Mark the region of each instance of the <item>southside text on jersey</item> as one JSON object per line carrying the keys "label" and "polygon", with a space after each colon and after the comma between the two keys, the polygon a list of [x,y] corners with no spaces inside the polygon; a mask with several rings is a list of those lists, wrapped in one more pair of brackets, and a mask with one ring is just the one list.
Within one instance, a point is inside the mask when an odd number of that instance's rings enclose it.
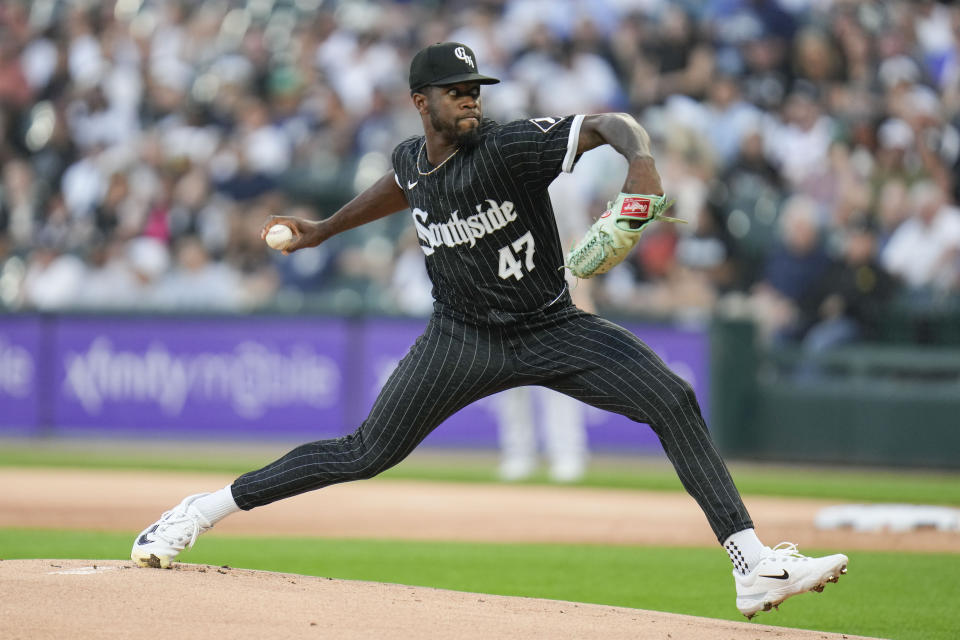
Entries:
{"label": "southside text on jersey", "polygon": [[475,245],[477,240],[492,232],[503,228],[518,218],[511,200],[497,204],[493,199],[486,199],[489,208],[483,210],[483,204],[476,205],[477,214],[461,219],[456,211],[452,212],[447,222],[426,224],[429,216],[428,212],[415,207],[412,213],[418,236],[424,243],[421,247],[427,256],[432,255],[438,246],[454,247],[468,242],[471,248]]}

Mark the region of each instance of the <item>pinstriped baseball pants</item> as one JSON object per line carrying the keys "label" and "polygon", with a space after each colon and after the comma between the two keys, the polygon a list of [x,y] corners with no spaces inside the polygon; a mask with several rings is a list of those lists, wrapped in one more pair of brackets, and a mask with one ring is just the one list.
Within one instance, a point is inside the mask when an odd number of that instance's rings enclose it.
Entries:
{"label": "pinstriped baseball pants", "polygon": [[498,326],[475,324],[441,311],[435,312],[425,330],[389,378],[366,420],[349,436],[303,444],[267,466],[239,477],[231,487],[236,504],[246,510],[333,484],[372,477],[404,460],[418,444],[448,417],[474,401],[516,385],[543,385],[587,403],[649,425],[659,438],[684,487],[699,504],[720,542],[735,532],[753,526],[726,467],[713,445],[691,386],[671,371],[648,346],[626,329],[569,305],[559,304],[547,310],[528,315],[521,323]]}

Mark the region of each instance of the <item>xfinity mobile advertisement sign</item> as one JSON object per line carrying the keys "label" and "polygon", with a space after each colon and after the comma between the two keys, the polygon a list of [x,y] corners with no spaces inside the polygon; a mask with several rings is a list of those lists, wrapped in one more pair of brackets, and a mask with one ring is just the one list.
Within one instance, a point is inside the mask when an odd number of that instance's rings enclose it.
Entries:
{"label": "xfinity mobile advertisement sign", "polygon": [[[424,319],[357,319],[260,316],[244,317],[32,316],[0,315],[0,434],[99,435],[127,437],[311,441],[349,434],[364,420],[385,380],[426,326]],[[704,332],[627,324],[629,328],[649,344],[677,373],[692,383],[707,413],[708,342]],[[425,442],[428,446],[497,448],[497,396],[480,400],[450,417]],[[619,416],[583,406],[590,446],[598,449],[659,450],[659,441],[650,429]]]}
{"label": "xfinity mobile advertisement sign", "polygon": [[53,415],[59,432],[106,428],[135,432],[184,433],[206,437],[310,434],[325,437],[337,434],[343,422],[341,397],[346,356],[345,324],[340,320],[210,319],[176,319],[148,320],[127,318],[119,319],[66,319],[58,329],[55,379],[60,382]]}
{"label": "xfinity mobile advertisement sign", "polygon": [[10,434],[34,431],[42,421],[39,412],[42,401],[39,395],[40,387],[44,382],[40,365],[42,354],[41,345],[42,333],[41,322],[35,317],[0,316],[0,433]]}

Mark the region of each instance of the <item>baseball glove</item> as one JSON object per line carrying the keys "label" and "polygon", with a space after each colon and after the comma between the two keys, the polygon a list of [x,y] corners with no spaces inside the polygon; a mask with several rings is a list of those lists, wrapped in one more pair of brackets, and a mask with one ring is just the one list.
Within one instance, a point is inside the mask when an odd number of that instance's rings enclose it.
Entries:
{"label": "baseball glove", "polygon": [[596,275],[605,273],[621,262],[637,243],[641,233],[648,223],[657,219],[672,222],[685,223],[685,220],[663,216],[662,213],[673,204],[673,200],[667,201],[665,196],[620,193],[615,202],[608,204],[608,208],[592,226],[580,242],[573,247],[566,257],[564,266],[570,269],[572,274],[580,278],[590,278]]}

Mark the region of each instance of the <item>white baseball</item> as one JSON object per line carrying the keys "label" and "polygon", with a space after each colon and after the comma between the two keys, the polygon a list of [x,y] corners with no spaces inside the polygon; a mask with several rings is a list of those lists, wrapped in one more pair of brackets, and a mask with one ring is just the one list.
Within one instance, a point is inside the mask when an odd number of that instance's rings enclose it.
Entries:
{"label": "white baseball", "polygon": [[292,230],[284,224],[274,224],[268,231],[265,237],[265,242],[272,248],[278,250],[283,250],[293,241],[294,237]]}

